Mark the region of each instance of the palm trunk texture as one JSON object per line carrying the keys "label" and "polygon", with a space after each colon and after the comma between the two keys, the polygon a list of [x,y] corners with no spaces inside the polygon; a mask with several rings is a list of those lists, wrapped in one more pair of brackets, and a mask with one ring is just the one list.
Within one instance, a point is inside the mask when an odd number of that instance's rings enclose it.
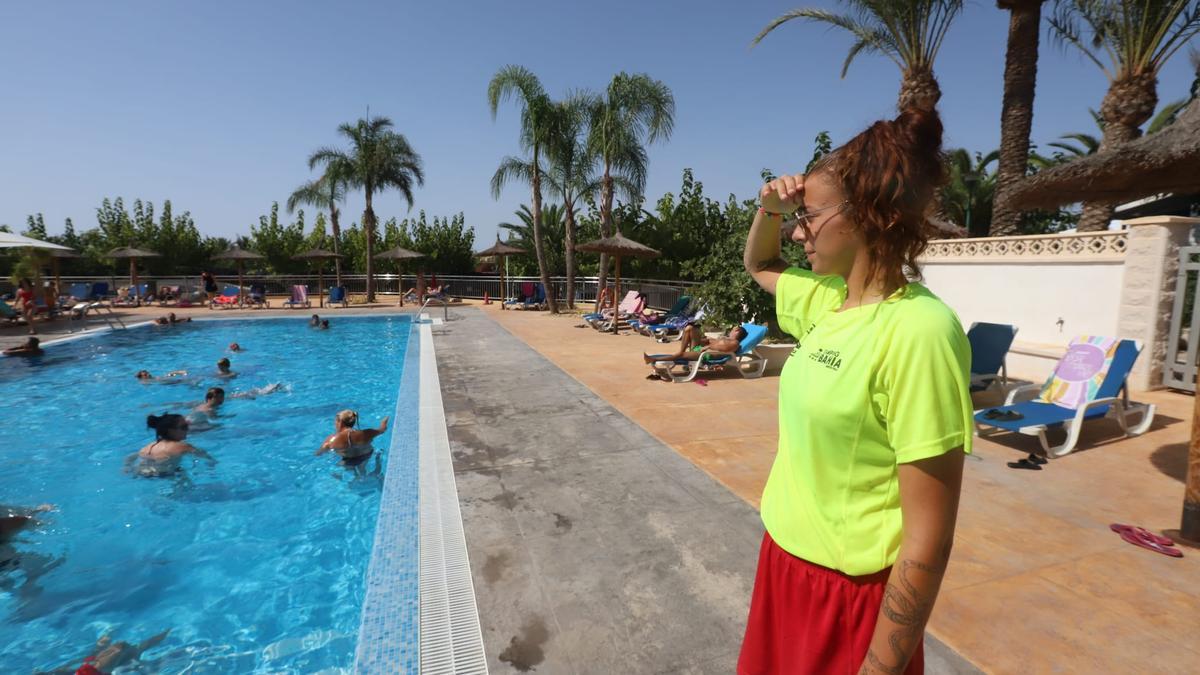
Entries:
{"label": "palm trunk texture", "polygon": [[532,193],[533,211],[532,215],[535,252],[538,265],[540,278],[544,289],[548,308],[551,314],[557,313],[557,305],[554,297],[553,288],[550,283],[549,271],[547,266],[542,235],[542,198],[540,186],[540,172],[537,160],[538,152],[535,146],[533,154],[534,160],[533,164]]}
{"label": "palm trunk texture", "polygon": [[[610,165],[606,162],[601,186],[600,225],[602,239],[612,235],[612,221],[613,181],[610,170]],[[609,257],[607,253],[600,253],[598,276],[596,307],[595,311],[600,312],[599,303],[602,292],[606,288]]]}
{"label": "palm trunk texture", "polygon": [[1020,233],[1021,209],[1007,193],[1010,186],[1024,177],[1027,171],[1036,82],[1041,8],[1044,0],[1000,0],[997,7],[1010,11],[1001,117],[1001,136],[998,174],[989,236],[1010,236]]}
{"label": "palm trunk texture", "polygon": [[[1119,79],[1112,83],[1101,105],[1100,113],[1105,122],[1100,152],[1112,152],[1139,137],[1141,125],[1151,118],[1157,105],[1156,80],[1153,74],[1142,74]],[[1078,228],[1080,232],[1107,230],[1116,206],[1110,202],[1097,201],[1084,204]]]}

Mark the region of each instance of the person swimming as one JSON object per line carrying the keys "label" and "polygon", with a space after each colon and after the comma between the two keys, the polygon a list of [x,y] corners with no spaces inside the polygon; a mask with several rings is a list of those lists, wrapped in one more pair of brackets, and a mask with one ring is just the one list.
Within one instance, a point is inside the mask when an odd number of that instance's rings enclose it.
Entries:
{"label": "person swimming", "polygon": [[147,427],[155,430],[156,440],[126,458],[125,467],[127,473],[131,470],[144,477],[168,477],[181,472],[180,462],[184,456],[190,454],[206,460],[210,466],[217,463],[216,459],[204,451],[185,441],[191,424],[184,415],[165,413],[161,416],[149,415],[146,422]]}
{"label": "person swimming", "polygon": [[[160,644],[171,633],[169,628],[142,641],[135,645],[124,641],[113,642],[111,636],[106,635],[98,639],[77,669],[74,661],[44,673],[38,673],[35,675],[106,675],[120,668],[122,672],[143,672],[141,667],[133,665],[140,662],[142,654]],[[126,670],[124,666],[134,666],[136,670]]]}
{"label": "person swimming", "polygon": [[371,444],[374,438],[382,434],[387,430],[389,418],[385,417],[377,429],[354,429],[358,420],[358,414],[351,410],[341,410],[335,417],[335,432],[330,435],[316,452],[317,457],[331,450],[342,457],[342,465],[347,466],[357,466],[362,464],[375,452]]}
{"label": "person swimming", "polygon": [[186,377],[189,373],[185,370],[179,370],[171,371],[162,376],[157,377],[153,375],[147,370],[142,369],[135,374],[136,379],[144,383],[152,383],[150,382],[173,384],[184,381],[182,378]]}
{"label": "person swimming", "polygon": [[29,337],[26,342],[19,346],[10,348],[3,350],[3,354],[7,356],[43,356],[45,351],[40,348],[39,338],[35,337]]}
{"label": "person swimming", "polygon": [[231,361],[227,358],[222,358],[216,363],[218,372],[217,372],[216,377],[230,379],[238,376],[237,374],[231,370]]}
{"label": "person swimming", "polygon": [[207,390],[204,401],[195,406],[187,416],[187,420],[190,424],[192,431],[198,432],[212,429],[220,407],[225,401],[226,396],[223,387],[212,387]]}
{"label": "person swimming", "polygon": [[308,323],[309,327],[318,328],[321,324],[321,320],[318,314],[313,314],[310,319]]}
{"label": "person swimming", "polygon": [[327,330],[330,328],[330,324],[329,320],[321,320],[320,327],[321,330]]}
{"label": "person swimming", "polygon": [[245,351],[236,341],[231,343],[228,347],[228,351],[236,353]]}

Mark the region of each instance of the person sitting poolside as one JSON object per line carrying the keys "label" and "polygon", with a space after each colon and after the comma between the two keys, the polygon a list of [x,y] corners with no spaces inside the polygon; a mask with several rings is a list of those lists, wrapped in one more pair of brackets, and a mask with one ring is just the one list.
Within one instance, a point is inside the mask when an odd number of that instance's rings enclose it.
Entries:
{"label": "person sitting poolside", "polygon": [[29,337],[26,342],[19,346],[10,348],[3,350],[3,354],[7,356],[41,356],[45,353],[40,347],[40,343],[38,337]]}
{"label": "person sitting poolside", "polygon": [[692,323],[684,328],[682,338],[676,352],[672,354],[643,354],[644,362],[651,365],[658,361],[698,360],[703,352],[710,351],[734,354],[738,352],[741,340],[746,337],[746,329],[739,325],[735,326],[725,334],[717,338],[710,338],[702,335],[698,327]]}
{"label": "person sitting poolside", "polygon": [[313,314],[310,319],[308,323],[309,327],[316,328],[321,326],[321,320],[318,314]]}
{"label": "person sitting poolside", "polygon": [[234,378],[238,375],[231,370],[231,361],[227,358],[222,358],[216,363],[218,372],[217,372],[216,377],[228,379]]}
{"label": "person sitting poolside", "polygon": [[183,415],[165,413],[159,416],[149,415],[146,422],[147,427],[155,430],[156,440],[125,459],[125,472],[132,470],[143,477],[166,477],[175,475],[181,471],[180,462],[185,455],[191,454],[204,459],[211,465],[218,463],[214,457],[185,441],[191,424]]}
{"label": "person sitting poolside", "polygon": [[335,417],[335,431],[325,441],[316,452],[317,457],[331,450],[342,457],[342,464],[346,466],[357,466],[363,464],[374,452],[371,442],[376,437],[382,434],[387,430],[389,418],[385,417],[377,429],[354,429],[359,415],[353,410],[342,410]]}
{"label": "person sitting poolside", "polygon": [[[123,641],[113,643],[111,637],[107,635],[101,637],[83,660],[83,664],[76,669],[74,661],[39,675],[107,675],[121,668],[121,672],[135,672],[122,668],[140,660],[143,653],[156,646],[168,636],[170,628],[133,645]],[[143,672],[139,666],[136,672]]]}

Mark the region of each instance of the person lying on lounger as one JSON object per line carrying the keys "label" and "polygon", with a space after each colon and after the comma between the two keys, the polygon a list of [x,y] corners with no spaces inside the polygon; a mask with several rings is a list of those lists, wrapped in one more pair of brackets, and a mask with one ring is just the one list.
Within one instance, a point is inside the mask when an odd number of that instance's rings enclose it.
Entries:
{"label": "person lying on lounger", "polygon": [[703,335],[695,324],[690,324],[683,328],[682,338],[676,352],[672,354],[643,354],[645,363],[650,364],[661,361],[686,360],[690,361],[699,359],[701,353],[707,350],[733,354],[738,352],[741,340],[745,338],[747,334],[745,329],[740,325],[735,326],[725,334],[717,338],[709,338]]}

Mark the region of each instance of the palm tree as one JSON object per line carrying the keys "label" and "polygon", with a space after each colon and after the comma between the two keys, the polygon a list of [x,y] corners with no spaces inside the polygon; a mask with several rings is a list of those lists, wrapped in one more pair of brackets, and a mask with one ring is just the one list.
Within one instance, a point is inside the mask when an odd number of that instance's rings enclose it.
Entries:
{"label": "palm tree", "polygon": [[542,201],[541,182],[542,178],[541,157],[551,131],[553,105],[535,74],[522,66],[511,65],[501,68],[494,76],[488,86],[488,104],[494,120],[500,102],[515,97],[521,109],[520,138],[522,147],[528,150],[531,156],[528,161],[513,157],[504,157],[491,182],[492,195],[497,200],[505,183],[511,180],[528,182],[532,191],[532,222],[535,252],[542,283],[546,291],[548,309],[552,314],[558,311],[546,263],[545,247],[542,238]]}
{"label": "palm tree", "polygon": [[[546,249],[547,267],[551,273],[556,274],[565,267],[565,254],[569,249],[565,247],[564,209],[557,203],[543,204],[541,233]],[[534,245],[533,222],[532,213],[528,205],[522,204],[516,214],[518,223],[501,223],[497,226],[509,233],[508,244],[527,250]],[[519,264],[518,257],[513,260]]]}
{"label": "palm tree", "polygon": [[[1063,45],[1072,45],[1104,72],[1110,84],[1100,108],[1104,128],[1100,151],[1111,151],[1139,137],[1141,125],[1151,118],[1157,104],[1157,76],[1166,62],[1200,31],[1200,0],[1057,0],[1055,15],[1048,20],[1056,37]],[[1085,203],[1078,231],[1095,231],[1107,229],[1114,210],[1113,203]]]}
{"label": "palm tree", "polygon": [[[338,203],[344,200],[346,191],[344,183],[332,179],[331,175],[327,173],[319,178],[305,183],[296,189],[288,198],[286,207],[289,214],[295,211],[298,206],[305,204],[320,208],[328,208],[330,215],[330,220],[334,253],[338,255],[340,244],[340,232]],[[338,286],[342,286],[341,273],[341,258],[334,258],[336,282]]]}
{"label": "palm tree", "polygon": [[949,150],[946,154],[946,163],[949,170],[949,179],[941,192],[941,207],[944,213],[951,221],[961,224],[974,236],[988,232],[992,216],[998,173],[989,173],[989,166],[998,160],[1001,153],[996,149],[985,155],[973,154],[962,148]]}
{"label": "palm tree", "polygon": [[562,199],[564,215],[564,259],[566,271],[566,303],[569,308],[574,309],[576,267],[575,250],[577,228],[575,210],[580,199],[593,195],[600,189],[601,183],[595,172],[597,159],[587,146],[585,133],[590,111],[595,104],[596,96],[585,93],[576,93],[564,101],[554,103],[553,129],[546,150],[547,167],[546,180]]}
{"label": "palm tree", "polygon": [[1026,175],[1035,95],[1041,9],[1046,0],[997,0],[997,7],[1010,12],[1001,114],[1001,135],[999,161],[989,236],[1004,236],[1017,234],[1020,228],[1021,212],[1005,192],[1008,187]]}
{"label": "palm tree", "polygon": [[338,132],[351,142],[349,151],[329,147],[318,149],[309,158],[310,169],[323,165],[325,176],[350,188],[363,189],[365,198],[365,207],[362,220],[366,243],[367,303],[374,303],[373,257],[377,220],[372,204],[374,194],[389,189],[397,189],[406,200],[411,211],[413,203],[413,187],[423,185],[424,179],[421,159],[403,135],[392,130],[393,122],[387,117],[367,117],[354,124],[346,123],[339,126]]}
{"label": "palm tree", "polygon": [[[629,74],[622,72],[614,76],[603,94],[593,100],[590,113],[588,147],[599,159],[602,168],[600,212],[602,237],[612,236],[612,212],[614,191],[620,187],[630,201],[635,201],[645,187],[648,159],[644,145],[669,138],[673,130],[675,107],[673,94],[667,85],[644,74]],[[601,289],[607,283],[608,254],[601,254],[598,278]]]}
{"label": "palm tree", "polygon": [[911,107],[933,109],[942,95],[932,67],[950,25],[963,8],[963,0],[842,0],[850,9],[850,13],[840,14],[821,9],[802,8],[789,11],[771,22],[754,38],[752,45],[757,44],[768,34],[783,24],[794,19],[803,19],[843,29],[854,37],[854,41],[843,64],[841,75],[845,76],[854,58],[865,51],[879,53],[890,59],[901,69],[902,75],[898,106],[901,110]]}

